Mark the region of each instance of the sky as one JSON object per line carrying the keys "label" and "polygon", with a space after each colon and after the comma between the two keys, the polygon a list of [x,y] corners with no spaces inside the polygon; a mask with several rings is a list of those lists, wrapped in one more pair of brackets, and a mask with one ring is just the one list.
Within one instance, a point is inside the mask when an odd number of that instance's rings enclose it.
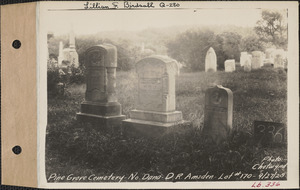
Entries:
{"label": "sky", "polygon": [[49,11],[46,20],[48,31],[52,32],[56,35],[64,34],[68,33],[71,29],[72,26],[74,31],[78,35],[83,34],[92,34],[103,31],[121,30],[134,31],[150,28],[155,28],[175,26],[208,25],[229,25],[253,27],[261,17],[261,9],[186,9],[181,9],[177,10],[132,10],[94,11]]}

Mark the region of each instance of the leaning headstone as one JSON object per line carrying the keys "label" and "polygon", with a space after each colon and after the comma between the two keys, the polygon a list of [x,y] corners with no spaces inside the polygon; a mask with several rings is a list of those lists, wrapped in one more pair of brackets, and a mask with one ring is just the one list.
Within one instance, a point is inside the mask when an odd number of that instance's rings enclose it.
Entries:
{"label": "leaning headstone", "polygon": [[241,52],[240,60],[240,64],[242,68],[243,67],[245,63],[246,59],[248,59],[248,53],[246,52]]}
{"label": "leaning headstone", "polygon": [[248,54],[247,56],[244,63],[244,71],[246,72],[250,72],[251,70],[251,58]]}
{"label": "leaning headstone", "polygon": [[233,108],[233,95],[231,90],[220,85],[207,89],[205,96],[205,100],[204,121],[204,125],[203,132],[212,138],[212,140],[218,144],[222,141],[226,140],[230,135],[232,130]]}
{"label": "leaning headstone", "polygon": [[217,59],[216,54],[213,48],[211,47],[210,47],[206,54],[205,63],[205,72],[216,72],[217,70]]}
{"label": "leaning headstone", "polygon": [[116,91],[115,92],[116,82],[117,52],[117,50],[115,46],[107,44],[90,47],[85,53],[86,62],[85,65],[87,73],[86,77],[87,79],[86,87],[85,100],[81,105],[81,112],[77,114],[77,119],[81,121],[90,122],[95,122],[101,127],[109,127],[120,126],[121,121],[125,119],[125,115],[121,115],[121,104],[117,102]]}
{"label": "leaning headstone", "polygon": [[284,50],[282,49],[277,49],[274,54],[275,55],[274,60],[274,68],[284,68]]}
{"label": "leaning headstone", "polygon": [[135,109],[130,111],[130,119],[124,120],[123,125],[125,133],[135,133],[137,134],[142,133],[147,136],[155,136],[163,134],[168,128],[185,123],[182,118],[182,111],[176,111],[175,84],[175,77],[178,73],[178,67],[176,62],[177,61],[166,56],[155,55],[143,59],[136,63],[136,71],[138,75],[137,95],[135,105]]}
{"label": "leaning headstone", "polygon": [[233,59],[229,59],[231,60],[226,60],[224,64],[225,68],[225,72],[232,72],[236,70],[235,64],[235,60]]}
{"label": "leaning headstone", "polygon": [[263,56],[261,51],[253,51],[252,54],[252,69],[257,69],[261,68],[261,67],[263,64]]}

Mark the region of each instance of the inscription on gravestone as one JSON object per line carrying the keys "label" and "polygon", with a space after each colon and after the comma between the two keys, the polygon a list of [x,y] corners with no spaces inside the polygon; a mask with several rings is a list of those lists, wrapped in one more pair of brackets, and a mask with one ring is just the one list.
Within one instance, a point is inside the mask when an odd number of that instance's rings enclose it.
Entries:
{"label": "inscription on gravestone", "polygon": [[[137,64],[138,82],[138,97],[136,100],[136,109],[148,111],[165,111],[171,108],[168,108],[166,104],[167,102],[168,101],[163,98],[172,98],[171,96],[169,97],[164,97],[165,92],[167,96],[168,91],[163,89],[167,88],[166,83],[168,79],[168,75],[164,75],[164,67],[163,65],[158,63],[159,62],[151,62],[151,64]],[[164,83],[165,80],[165,85]]]}
{"label": "inscription on gravestone", "polygon": [[112,126],[121,124],[121,120],[125,119],[125,115],[121,115],[121,105],[117,101],[115,89],[116,85],[116,78],[117,56],[117,51],[115,46],[109,44],[100,45],[94,46],[88,49],[85,54],[86,62],[85,64],[87,72],[86,76],[87,80],[85,97],[85,101],[81,105],[81,112],[77,114],[77,119],[81,121],[96,122],[102,126]]}
{"label": "inscription on gravestone", "polygon": [[213,141],[219,144],[221,141],[226,140],[231,133],[232,129],[233,102],[233,95],[231,90],[220,85],[216,86],[208,89],[205,94],[205,100],[204,123],[204,127],[203,132],[207,135],[211,137]]}

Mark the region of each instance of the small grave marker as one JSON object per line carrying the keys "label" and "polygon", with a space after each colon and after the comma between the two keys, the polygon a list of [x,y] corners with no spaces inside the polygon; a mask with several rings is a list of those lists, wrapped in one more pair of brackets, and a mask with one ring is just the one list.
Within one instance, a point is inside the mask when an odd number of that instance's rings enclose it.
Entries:
{"label": "small grave marker", "polygon": [[218,144],[222,141],[226,140],[230,135],[232,130],[233,100],[233,94],[231,90],[220,85],[216,86],[208,89],[205,94],[205,100],[204,123],[204,127],[203,132],[212,138],[212,140]]}
{"label": "small grave marker", "polygon": [[205,72],[216,72],[217,70],[217,59],[216,54],[213,48],[211,47],[210,47],[206,54],[205,61]]}
{"label": "small grave marker", "polygon": [[274,68],[282,68],[283,70],[284,66],[284,55],[285,53],[283,49],[279,49],[275,51],[274,56]]}
{"label": "small grave marker", "polygon": [[258,69],[262,67],[263,65],[263,55],[261,51],[253,51],[252,54],[252,69]]}
{"label": "small grave marker", "polygon": [[225,72],[232,72],[236,70],[235,64],[235,60],[233,59],[229,59],[231,60],[226,60],[224,64],[225,68]]}

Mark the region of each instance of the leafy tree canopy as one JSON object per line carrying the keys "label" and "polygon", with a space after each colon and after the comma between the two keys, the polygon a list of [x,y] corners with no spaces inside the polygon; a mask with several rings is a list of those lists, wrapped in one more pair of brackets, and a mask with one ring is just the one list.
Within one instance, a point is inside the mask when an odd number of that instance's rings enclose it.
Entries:
{"label": "leafy tree canopy", "polygon": [[264,10],[262,12],[262,17],[256,24],[255,30],[257,34],[263,42],[267,43],[271,43],[277,48],[281,48],[286,49],[287,47],[287,23],[286,25],[284,14],[278,11]]}

